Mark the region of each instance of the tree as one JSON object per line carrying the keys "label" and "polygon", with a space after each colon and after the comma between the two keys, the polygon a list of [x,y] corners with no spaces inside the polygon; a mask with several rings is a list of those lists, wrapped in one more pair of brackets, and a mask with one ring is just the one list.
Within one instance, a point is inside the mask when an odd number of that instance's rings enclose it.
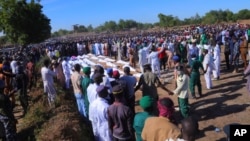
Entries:
{"label": "tree", "polygon": [[[128,20],[120,19],[118,23],[114,21],[107,21],[103,24],[95,28],[94,28],[90,25],[86,27],[83,25],[74,25],[74,28],[73,26],[75,32],[90,32],[94,31],[97,33],[101,32],[103,33],[107,33],[110,31],[118,31],[131,30],[132,28],[137,29],[144,30],[155,27],[169,27],[182,25],[186,25],[209,24],[213,24],[223,22],[234,22],[240,19],[250,19],[250,11],[247,9],[240,10],[238,13],[234,13],[228,9],[224,10],[218,9],[220,10],[212,10],[206,13],[205,16],[201,16],[197,13],[193,16],[189,18],[185,18],[184,20],[180,20],[177,16],[170,15],[166,15],[162,14],[163,13],[158,14],[159,22],[153,23],[154,24],[148,23],[143,23],[137,22],[133,20]],[[60,31],[53,33],[53,35],[58,35]],[[72,32],[65,32],[65,34],[69,34]]]}
{"label": "tree", "polygon": [[225,14],[226,16],[226,20],[227,22],[235,20],[233,19],[234,13],[233,12],[227,9],[227,10],[223,12],[227,13]]}
{"label": "tree", "polygon": [[213,24],[217,22],[218,18],[218,12],[215,10],[211,10],[210,12],[206,13],[204,17],[203,18],[202,23],[205,24]]}
{"label": "tree", "polygon": [[78,32],[87,32],[88,31],[86,27],[83,25],[79,25],[78,28]]}
{"label": "tree", "polygon": [[236,15],[238,15],[235,17],[239,18],[236,20],[250,19],[250,10],[246,9],[244,9],[240,10]]}
{"label": "tree", "polygon": [[79,24],[75,24],[74,26],[73,24],[73,30],[76,34],[77,33],[79,28],[78,25]]}
{"label": "tree", "polygon": [[92,26],[93,25],[89,25],[87,28],[88,33],[89,32],[92,32],[94,30]]}
{"label": "tree", "polygon": [[50,19],[46,18],[48,17],[42,13],[42,8],[43,8],[39,3],[39,1],[32,0],[28,3],[24,0],[10,0],[8,1],[4,0],[0,0],[0,26],[4,33],[10,40],[13,43],[18,43],[22,45],[26,45],[32,43],[38,43],[50,37],[51,33]]}
{"label": "tree", "polygon": [[7,37],[5,36],[1,36],[0,39],[0,45],[1,47],[7,43],[8,41]]}
{"label": "tree", "polygon": [[63,36],[68,34],[72,34],[74,32],[72,31],[71,31],[63,29],[58,29],[60,30],[54,32],[54,34],[53,32],[51,36],[54,37],[58,37]]}
{"label": "tree", "polygon": [[108,31],[116,31],[117,29],[117,25],[115,21],[107,21],[109,22],[105,22],[104,25],[104,29]]}
{"label": "tree", "polygon": [[124,30],[126,28],[125,25],[125,21],[122,19],[120,19],[118,23],[118,29],[120,30]]}
{"label": "tree", "polygon": [[178,25],[180,25],[180,21],[178,17],[175,17],[171,15],[165,15],[160,13],[159,15],[158,13],[158,17],[160,21],[159,20],[159,25],[162,27],[170,27]]}

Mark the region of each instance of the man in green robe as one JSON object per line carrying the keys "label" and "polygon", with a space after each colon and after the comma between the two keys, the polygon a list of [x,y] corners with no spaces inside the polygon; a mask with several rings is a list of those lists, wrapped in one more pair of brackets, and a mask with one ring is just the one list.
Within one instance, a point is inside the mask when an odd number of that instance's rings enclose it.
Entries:
{"label": "man in green robe", "polygon": [[137,113],[134,118],[133,128],[134,128],[136,135],[136,140],[138,141],[142,141],[141,135],[145,122],[148,117],[152,117],[153,116],[152,112],[153,108],[153,101],[152,97],[148,96],[145,96],[140,99],[139,103],[141,107],[144,111],[142,112]]}
{"label": "man in green robe", "polygon": [[192,62],[190,68],[191,68],[190,73],[191,71],[190,75],[191,73],[190,77],[190,81],[189,85],[191,94],[193,98],[196,98],[195,93],[195,87],[197,84],[198,89],[198,93],[200,97],[202,94],[202,90],[200,78],[200,74],[199,69],[201,68],[203,71],[204,73],[204,69],[203,66],[199,60],[197,60],[197,57],[194,53],[192,56],[191,54]]}
{"label": "man in green robe", "polygon": [[203,33],[202,32],[200,41],[200,45],[199,52],[200,50],[199,57],[199,61],[202,62],[203,62],[204,57],[202,53],[204,48],[204,45],[207,44],[207,40],[206,35],[207,34]]}
{"label": "man in green robe", "polygon": [[176,54],[180,56],[180,63],[186,63],[187,61],[187,52],[186,43],[182,42],[178,42],[180,43],[177,43]]}
{"label": "man in green robe", "polygon": [[89,103],[87,93],[87,89],[90,83],[92,83],[92,80],[90,78],[91,68],[89,67],[84,67],[83,70],[84,76],[81,82],[81,86],[83,94],[84,99],[84,103],[86,112],[85,112],[88,119],[89,111]]}

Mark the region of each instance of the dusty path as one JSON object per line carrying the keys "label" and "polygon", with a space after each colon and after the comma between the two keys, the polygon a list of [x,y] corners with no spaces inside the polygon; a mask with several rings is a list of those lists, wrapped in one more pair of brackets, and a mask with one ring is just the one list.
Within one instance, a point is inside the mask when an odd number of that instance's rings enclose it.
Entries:
{"label": "dusty path", "polygon": [[[242,80],[242,76],[243,70],[241,69],[239,73],[233,74],[233,70],[225,71],[225,65],[222,61],[221,69],[221,78],[217,81],[213,81],[213,89],[207,90],[205,86],[204,76],[202,74],[201,76],[203,95],[203,97],[196,100],[192,99],[189,100],[191,108],[191,113],[195,118],[199,120],[199,125],[200,133],[198,136],[197,141],[226,141],[226,135],[223,130],[223,127],[228,124],[234,123],[245,124],[250,124],[250,95],[247,93],[245,85],[247,80]],[[162,89],[158,88],[158,92],[160,97],[168,96]],[[166,87],[172,90],[174,89],[173,84],[173,79]],[[177,98],[176,96],[169,96],[174,100],[176,107],[178,107]],[[141,97],[141,93],[139,90],[136,94],[136,100],[138,101]],[[140,106],[136,106],[136,111],[141,111]],[[219,128],[220,130],[219,132],[215,132],[215,128]],[[170,73],[166,75],[168,78],[171,77]],[[178,112],[177,115],[177,119],[180,119]],[[224,57],[221,53],[223,61]],[[197,93],[197,87],[196,90]]]}

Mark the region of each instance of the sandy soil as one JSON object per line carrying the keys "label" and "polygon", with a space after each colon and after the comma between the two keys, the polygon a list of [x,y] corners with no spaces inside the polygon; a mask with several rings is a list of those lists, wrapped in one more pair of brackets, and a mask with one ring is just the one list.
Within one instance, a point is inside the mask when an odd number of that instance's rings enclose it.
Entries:
{"label": "sandy soil", "polygon": [[[200,132],[197,136],[197,141],[226,141],[226,135],[223,129],[226,125],[233,123],[246,124],[250,124],[250,96],[247,92],[246,87],[246,80],[242,80],[243,69],[241,69],[239,73],[233,73],[232,74],[233,70],[226,71],[224,62],[222,62],[221,69],[221,73],[220,80],[216,81],[213,81],[213,89],[207,90],[205,84],[204,76],[201,74],[202,88],[203,94],[201,98],[195,99],[189,99],[191,110],[191,115],[195,117],[199,122],[199,128]],[[158,88],[158,92],[160,97],[168,97],[172,98],[174,102],[176,107],[178,107],[177,96],[170,96],[164,91],[160,88]],[[174,81],[171,79],[170,84],[166,85],[166,87],[172,90],[174,89],[173,84]],[[138,101],[141,97],[141,93],[139,90],[136,94],[136,100]],[[163,74],[163,77],[167,77],[164,79],[168,79],[171,77],[171,73]],[[181,120],[178,110],[175,118]],[[137,106],[135,111],[141,111],[141,107]],[[219,127],[220,131],[218,133],[214,130]],[[221,54],[222,60],[224,60],[223,54]],[[196,91],[197,93],[197,86]]]}

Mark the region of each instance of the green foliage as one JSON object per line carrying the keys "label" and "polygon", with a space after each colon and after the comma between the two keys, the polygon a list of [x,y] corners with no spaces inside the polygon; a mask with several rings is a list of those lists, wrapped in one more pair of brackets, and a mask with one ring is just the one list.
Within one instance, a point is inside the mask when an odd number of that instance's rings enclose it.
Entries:
{"label": "green foliage", "polygon": [[246,19],[250,19],[250,10],[246,9],[244,9],[240,10],[236,15],[236,18],[240,20]]}
{"label": "green foliage", "polygon": [[73,25],[73,30],[75,33],[82,32],[87,32],[88,30],[84,25],[80,25],[76,24],[77,25]]}
{"label": "green foliage", "polygon": [[50,29],[51,31],[50,21],[42,12],[42,8],[43,8],[39,3],[32,0],[28,3],[24,0],[10,0],[8,1],[4,0],[0,0],[0,10],[1,8],[0,15],[0,26],[4,33],[10,40],[10,41],[14,43],[18,43],[22,45],[24,45],[32,43],[38,43],[50,37]]}
{"label": "green foliage", "polygon": [[105,22],[104,25],[105,30],[117,31],[116,30],[118,29],[117,26],[116,22],[114,21],[107,21],[109,22]]}
{"label": "green foliage", "polygon": [[5,36],[1,36],[0,39],[0,47],[5,46],[3,45],[7,44],[8,40],[9,39]]}
{"label": "green foliage", "polygon": [[42,57],[38,63],[37,62],[35,68],[39,69],[36,71],[40,71],[40,67],[41,69],[44,65],[44,61],[50,58],[47,56],[43,56],[45,57]]}
{"label": "green foliage", "polygon": [[173,17],[172,15],[168,15],[160,14],[158,15],[159,21],[159,25],[162,27],[172,27],[178,25],[180,25],[180,19],[179,21],[178,17]]}
{"label": "green foliage", "polygon": [[109,32],[126,31],[133,29],[146,30],[155,27],[169,27],[185,25],[209,24],[213,24],[223,22],[236,22],[237,20],[246,19],[250,19],[250,10],[246,9],[241,10],[237,13],[234,13],[228,9],[224,10],[218,9],[220,10],[212,10],[208,12],[203,16],[201,16],[197,13],[189,18],[186,18],[182,20],[177,17],[178,16],[169,15],[161,14],[163,13],[158,14],[159,22],[155,23],[143,23],[137,22],[133,20],[127,20],[121,19],[117,22],[110,20],[112,21],[107,21],[100,25],[95,28],[93,28],[91,24],[87,27],[86,27],[82,25],[73,25],[73,30],[71,31],[61,29],[53,33],[53,37],[57,37],[73,33],[87,32],[104,33],[105,31]]}
{"label": "green foliage", "polygon": [[63,29],[59,29],[59,30],[51,34],[53,35],[50,36],[54,37],[58,37],[63,36],[74,32],[72,31],[71,31]]}

